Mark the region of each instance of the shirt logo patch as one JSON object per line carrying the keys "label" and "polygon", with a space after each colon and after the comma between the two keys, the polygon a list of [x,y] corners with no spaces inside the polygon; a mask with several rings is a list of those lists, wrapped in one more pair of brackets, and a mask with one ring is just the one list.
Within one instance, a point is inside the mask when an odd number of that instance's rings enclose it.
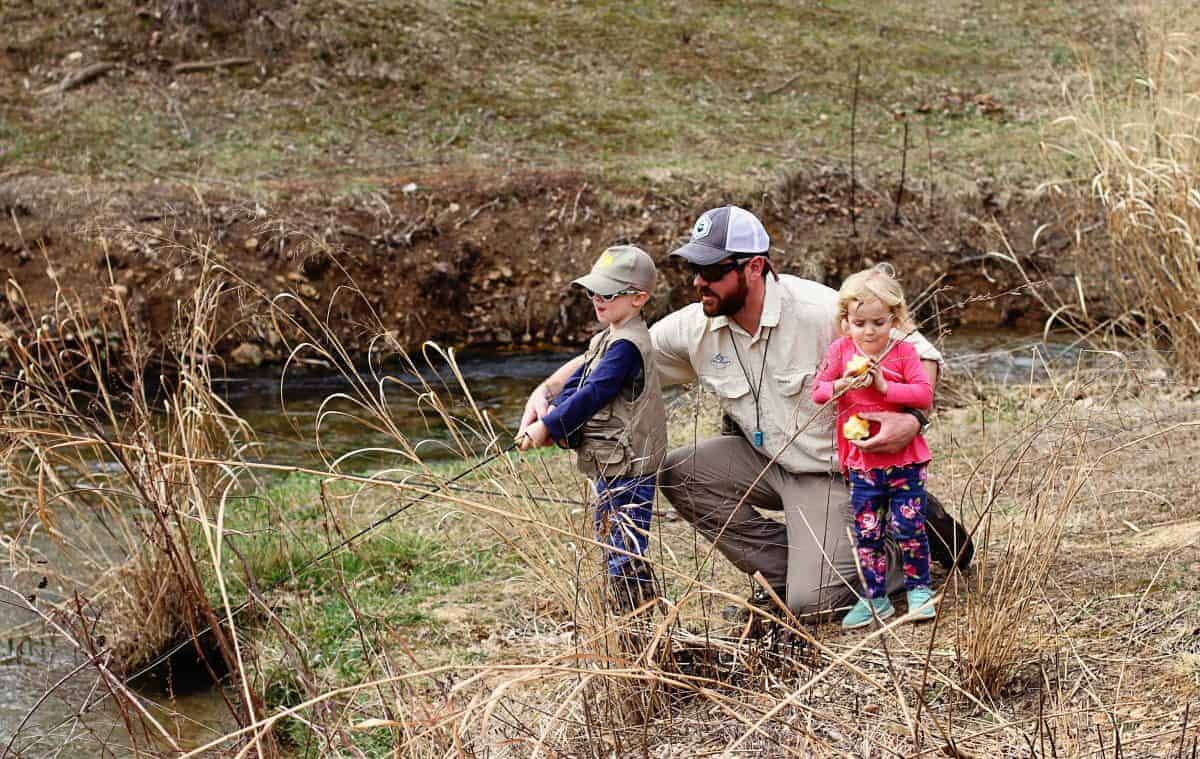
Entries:
{"label": "shirt logo patch", "polygon": [[718,352],[713,354],[710,360],[710,364],[715,368],[720,369],[724,369],[729,366],[732,362],[720,352]]}

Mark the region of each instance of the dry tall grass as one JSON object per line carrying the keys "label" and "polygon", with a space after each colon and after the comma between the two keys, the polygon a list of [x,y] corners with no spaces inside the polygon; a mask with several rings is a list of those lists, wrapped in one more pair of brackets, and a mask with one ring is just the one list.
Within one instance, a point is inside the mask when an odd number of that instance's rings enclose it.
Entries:
{"label": "dry tall grass", "polygon": [[[843,755],[849,753],[995,755],[1035,746],[1034,756],[1087,756],[1103,741],[1153,738],[1122,731],[1120,699],[1095,684],[1082,704],[1056,680],[1039,689],[1052,710],[1031,717],[1028,700],[1014,697],[1028,683],[1030,669],[1072,647],[1072,627],[1056,618],[1048,587],[1062,566],[1060,549],[1083,491],[1114,444],[1094,432],[1129,386],[1082,372],[979,410],[985,433],[973,442],[945,440],[951,463],[946,483],[982,531],[976,572],[949,578],[942,619],[932,628],[890,624],[870,634],[847,636],[827,627],[777,614],[772,634],[757,640],[721,619],[718,607],[741,600],[731,589],[729,573],[713,575],[703,545],[688,551],[686,532],[655,536],[651,555],[667,589],[662,603],[625,616],[614,615],[601,600],[602,574],[578,479],[559,461],[510,456],[497,460],[464,488],[452,487],[420,461],[419,447],[403,437],[396,442],[397,467],[361,484],[403,499],[434,493],[428,514],[458,512],[501,539],[524,566],[528,618],[511,631],[515,646],[493,661],[423,666],[415,657],[364,683],[324,689],[200,750],[231,745],[299,716],[327,741],[349,729],[385,735],[397,756],[669,755],[690,754]],[[495,451],[499,427],[473,404],[454,369],[451,383],[414,385],[466,453]],[[1161,730],[1179,715],[1163,711],[1141,720]],[[694,409],[681,409],[674,428],[695,427]],[[1092,716],[1118,720],[1101,733],[1091,733]],[[311,333],[303,347],[336,356]],[[1077,402],[1103,389],[1110,391],[1096,407]],[[360,398],[363,414],[387,408]],[[316,719],[322,704],[339,704]]]}
{"label": "dry tall grass", "polygon": [[[1087,65],[1063,87],[1069,113],[1059,121],[1072,129],[1058,146],[1089,174],[1091,193],[1102,211],[1109,242],[1101,254],[1079,256],[1081,275],[1095,291],[1085,293],[1088,299],[1105,298],[1114,304],[1115,315],[1099,332],[1145,335],[1151,347],[1168,352],[1168,363],[1190,380],[1200,378],[1200,260],[1200,24],[1191,3],[1157,0],[1139,5],[1142,47],[1135,74],[1127,80],[1111,81]],[[1078,302],[1070,306],[1075,317],[1083,322],[1090,319],[1082,290]]]}
{"label": "dry tall grass", "polygon": [[[237,481],[237,461],[253,433],[212,391],[211,370],[214,319],[222,288],[209,267],[194,290],[193,301],[181,308],[175,334],[172,376],[156,376],[116,288],[101,314],[89,315],[63,292],[53,314],[33,315],[13,281],[6,290],[9,308],[31,339],[7,339],[4,346],[12,373],[3,378],[7,391],[0,412],[0,450],[6,496],[21,509],[7,560],[16,580],[7,593],[59,630],[90,662],[126,717],[132,748],[139,748],[139,734],[153,735],[171,745],[172,740],[121,678],[175,640],[210,630],[201,659],[212,673],[243,671],[238,644],[206,590],[218,552],[225,497]],[[244,688],[235,713],[253,722],[262,704]],[[192,459],[228,461],[225,467],[194,467]],[[35,586],[48,589],[27,599],[22,589]]]}
{"label": "dry tall grass", "polygon": [[[1130,628],[1118,637],[1081,628],[1074,605],[1097,617],[1090,600],[1064,591],[1063,539],[1113,508],[1095,486],[1109,460],[1174,431],[1171,420],[1121,405],[1138,398],[1121,374],[1059,376],[1021,393],[995,394],[935,432],[934,488],[979,526],[975,572],[947,577],[938,623],[916,627],[897,621],[866,633],[843,633],[835,626],[778,612],[762,638],[721,617],[722,606],[742,604],[738,578],[686,525],[655,523],[650,555],[664,587],[663,600],[630,614],[615,614],[600,596],[603,579],[582,483],[563,457],[502,455],[509,433],[476,403],[451,354],[429,345],[422,358],[391,351],[411,378],[399,384],[376,363],[363,371],[302,301],[258,293],[271,308],[296,360],[317,357],[344,374],[348,386],[307,431],[327,462],[321,505],[328,528],[324,545],[305,544],[286,587],[261,583],[235,555],[224,522],[241,471],[301,471],[291,464],[240,460],[250,434],[209,390],[207,334],[202,319],[181,331],[179,380],[157,395],[92,343],[75,344],[87,326],[70,309],[47,323],[45,344],[8,346],[24,358],[2,423],[12,490],[29,505],[16,556],[27,578],[39,571],[37,539],[48,531],[64,555],[90,562],[82,569],[58,566],[54,580],[89,603],[45,608],[46,617],[85,650],[111,657],[123,630],[142,628],[162,641],[180,629],[233,629],[222,651],[241,705],[242,727],[190,752],[274,753],[273,734],[286,721],[299,722],[321,752],[357,754],[356,740],[396,756],[816,755],[1093,756],[1101,745],[1194,746],[1194,730],[1176,704],[1129,694],[1124,674],[1154,638],[1139,620],[1159,574],[1134,589],[1138,604],[1104,616],[1102,628]],[[306,634],[320,610],[318,590],[298,583],[315,558],[367,525],[382,525],[394,516],[436,528],[460,521],[463,549],[486,535],[522,567],[508,594],[497,582],[480,589],[484,599],[505,594],[504,643],[483,657],[448,656],[435,645],[416,649],[404,628],[389,627],[355,604],[360,579],[342,565],[325,575],[355,613],[351,630],[367,663],[364,677],[347,682],[317,662],[324,653]],[[387,393],[413,393],[433,420],[449,428],[449,446],[476,470],[461,481],[429,460],[422,445],[392,419]],[[391,435],[391,467],[368,473],[354,472],[359,452],[329,449],[319,427],[334,412]],[[678,443],[700,435],[708,412],[686,395],[677,406],[671,432]],[[126,693],[118,672],[103,678],[129,705],[129,742],[143,733],[145,697]],[[301,692],[292,702],[263,708],[273,672],[294,672]],[[202,317],[218,304],[216,290],[201,286],[190,311]],[[114,643],[98,641],[93,623],[100,611]],[[251,587],[252,618],[233,599]],[[123,329],[117,304],[102,334]],[[1185,619],[1190,607],[1181,601],[1169,619]],[[284,542],[289,529],[285,513],[276,529]],[[298,616],[286,623],[280,611],[289,604]]]}

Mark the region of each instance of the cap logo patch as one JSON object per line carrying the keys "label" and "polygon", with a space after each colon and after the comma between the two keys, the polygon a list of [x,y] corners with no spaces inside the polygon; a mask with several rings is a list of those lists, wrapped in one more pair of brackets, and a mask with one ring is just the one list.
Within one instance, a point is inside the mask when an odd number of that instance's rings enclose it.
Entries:
{"label": "cap logo patch", "polygon": [[694,240],[705,237],[709,233],[712,223],[708,215],[702,215],[696,222],[693,228],[691,240]]}
{"label": "cap logo patch", "polygon": [[602,266],[607,267],[615,265],[615,259],[613,255],[609,253],[604,253],[598,263]]}

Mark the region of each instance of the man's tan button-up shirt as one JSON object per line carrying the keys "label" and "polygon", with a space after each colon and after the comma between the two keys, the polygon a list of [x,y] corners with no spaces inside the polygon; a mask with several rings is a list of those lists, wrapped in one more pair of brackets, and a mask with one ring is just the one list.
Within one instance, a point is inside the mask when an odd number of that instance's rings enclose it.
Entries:
{"label": "man's tan button-up shirt", "polygon": [[[706,317],[700,303],[694,303],[663,318],[650,329],[663,386],[697,381],[717,396],[723,409],[749,438],[759,429],[763,434],[762,454],[776,459],[785,470],[795,473],[824,473],[838,471],[832,409],[827,409],[797,434],[819,408],[811,399],[813,379],[829,346],[836,337],[837,292],[821,284],[784,274],[777,281],[767,276],[762,315],[757,332],[752,336],[726,316]],[[918,333],[909,337],[923,360],[941,361],[941,354]]]}

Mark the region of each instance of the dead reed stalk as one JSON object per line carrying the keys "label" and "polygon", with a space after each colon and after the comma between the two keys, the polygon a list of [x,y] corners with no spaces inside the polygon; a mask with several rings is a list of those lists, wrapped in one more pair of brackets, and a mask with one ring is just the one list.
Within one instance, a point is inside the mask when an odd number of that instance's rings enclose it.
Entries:
{"label": "dead reed stalk", "polygon": [[[1200,89],[1200,28],[1191,4],[1159,0],[1140,5],[1140,38],[1143,42],[1138,70],[1127,80],[1111,81],[1086,64],[1064,86],[1068,114],[1059,121],[1072,129],[1058,147],[1089,173],[1091,193],[1103,213],[1108,233],[1107,247],[1098,255],[1081,254],[1077,260],[1085,280],[1098,290],[1087,293],[1089,299],[1110,301],[1116,313],[1102,332],[1143,336],[1150,347],[1165,353],[1168,364],[1184,378],[1194,381],[1200,377],[1200,261]],[[1082,292],[1074,316],[1089,320]]]}

